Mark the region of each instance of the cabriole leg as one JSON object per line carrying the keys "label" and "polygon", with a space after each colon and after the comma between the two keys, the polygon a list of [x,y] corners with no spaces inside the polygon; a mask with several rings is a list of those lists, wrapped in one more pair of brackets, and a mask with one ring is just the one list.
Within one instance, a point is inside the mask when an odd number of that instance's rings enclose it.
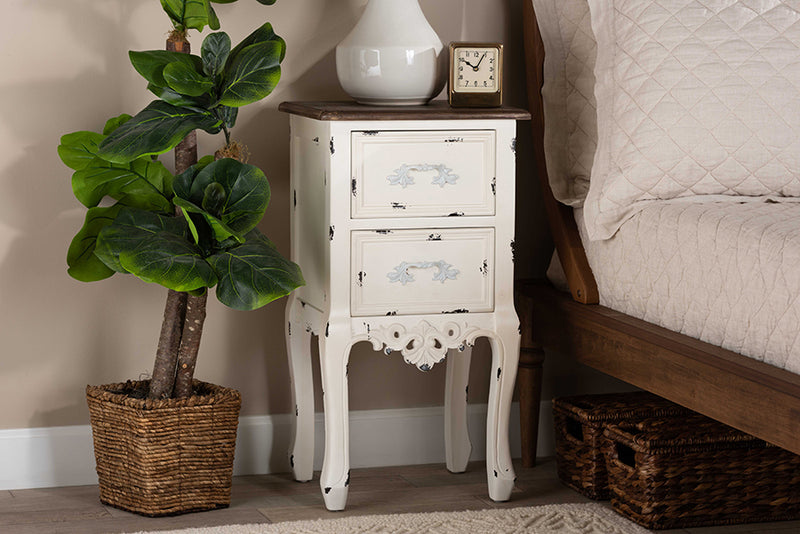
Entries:
{"label": "cabriole leg", "polygon": [[468,432],[467,416],[468,383],[471,360],[472,347],[468,345],[462,353],[456,349],[448,350],[446,362],[446,379],[444,408],[445,412],[445,432],[446,466],[449,471],[455,473],[462,473],[466,470],[472,448]]}
{"label": "cabriole leg", "polygon": [[326,328],[326,333],[320,336],[320,358],[325,420],[325,452],[320,483],[326,508],[333,511],[345,509],[347,499],[349,482],[349,434],[347,365],[352,342],[348,328],[343,325],[337,327],[331,324]]}
{"label": "cabriole leg", "polygon": [[310,481],[313,477],[314,435],[314,398],[310,349],[311,335],[303,316],[303,303],[292,294],[287,304],[286,313],[287,322],[286,339],[292,394],[295,411],[293,430],[289,452],[289,458],[295,480],[303,482]]}
{"label": "cabriole leg", "polygon": [[490,379],[490,386],[487,421],[487,475],[490,499],[497,501],[505,501],[509,499],[514,486],[515,475],[511,459],[508,430],[511,404],[518,363],[520,337],[515,324],[514,328],[501,328],[491,340],[492,356],[492,373]]}

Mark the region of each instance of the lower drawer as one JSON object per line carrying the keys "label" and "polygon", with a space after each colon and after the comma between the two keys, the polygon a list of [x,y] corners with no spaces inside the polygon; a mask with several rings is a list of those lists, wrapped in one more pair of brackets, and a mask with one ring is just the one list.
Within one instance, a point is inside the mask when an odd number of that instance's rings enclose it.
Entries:
{"label": "lower drawer", "polygon": [[440,313],[491,312],[494,307],[494,228],[462,228],[450,229],[356,231],[352,234],[352,247],[351,270],[353,278],[351,297],[351,316],[430,314]]}

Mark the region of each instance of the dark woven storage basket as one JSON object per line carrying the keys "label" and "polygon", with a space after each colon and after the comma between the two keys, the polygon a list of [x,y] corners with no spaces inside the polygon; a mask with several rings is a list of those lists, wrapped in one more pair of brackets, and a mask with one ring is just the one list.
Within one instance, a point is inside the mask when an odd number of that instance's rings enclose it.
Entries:
{"label": "dark woven storage basket", "polygon": [[601,500],[610,498],[605,461],[601,447],[604,429],[607,424],[632,419],[641,419],[649,417],[685,414],[688,410],[667,400],[647,392],[622,393],[574,396],[553,399],[553,411],[555,432],[557,469],[560,480],[569,487],[592,499]]}
{"label": "dark woven storage basket", "polygon": [[605,449],[613,509],[649,529],[663,529],[800,519],[800,456],[768,444],[752,436],[697,414],[683,418],[649,419],[633,424],[610,425],[605,431]]}
{"label": "dark woven storage basket", "polygon": [[160,400],[132,398],[124,392],[147,387],[147,382],[133,382],[86,387],[87,401],[90,411],[101,502],[125,510],[148,516],[172,515],[229,506],[234,452],[241,398],[237,391],[212,384],[195,381],[195,395],[189,398]]}

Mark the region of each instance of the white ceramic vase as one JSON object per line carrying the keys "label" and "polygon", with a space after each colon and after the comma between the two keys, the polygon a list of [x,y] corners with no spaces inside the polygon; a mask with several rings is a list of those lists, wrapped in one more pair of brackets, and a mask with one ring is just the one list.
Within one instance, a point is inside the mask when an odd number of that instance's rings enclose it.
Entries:
{"label": "white ceramic vase", "polygon": [[425,17],[417,0],[369,0],[364,13],[352,31],[336,48],[337,75],[344,90],[360,103],[375,105],[418,105],[425,104],[442,90],[446,79],[446,51],[441,41]]}

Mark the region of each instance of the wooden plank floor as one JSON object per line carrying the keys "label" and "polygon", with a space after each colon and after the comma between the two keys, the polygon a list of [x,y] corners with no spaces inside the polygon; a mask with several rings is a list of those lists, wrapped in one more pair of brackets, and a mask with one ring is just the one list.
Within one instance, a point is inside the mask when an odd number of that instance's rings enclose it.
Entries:
{"label": "wooden plank floor", "polygon": [[[0,533],[5,534],[103,534],[209,526],[243,523],[263,523],[305,519],[332,518],[355,515],[441,511],[511,507],[559,503],[578,503],[590,501],[562,485],[557,478],[553,459],[545,459],[535,468],[526,470],[517,465],[517,486],[509,503],[495,503],[488,499],[483,462],[471,463],[467,472],[462,474],[450,474],[442,464],[416,466],[358,469],[352,471],[348,508],[343,512],[329,512],[324,509],[317,478],[310,483],[297,483],[287,474],[236,477],[233,484],[231,508],[164,518],[144,518],[100,504],[97,486],[86,486],[43,489],[0,491]],[[665,531],[660,532],[667,534],[788,534],[800,531],[800,521]]]}

